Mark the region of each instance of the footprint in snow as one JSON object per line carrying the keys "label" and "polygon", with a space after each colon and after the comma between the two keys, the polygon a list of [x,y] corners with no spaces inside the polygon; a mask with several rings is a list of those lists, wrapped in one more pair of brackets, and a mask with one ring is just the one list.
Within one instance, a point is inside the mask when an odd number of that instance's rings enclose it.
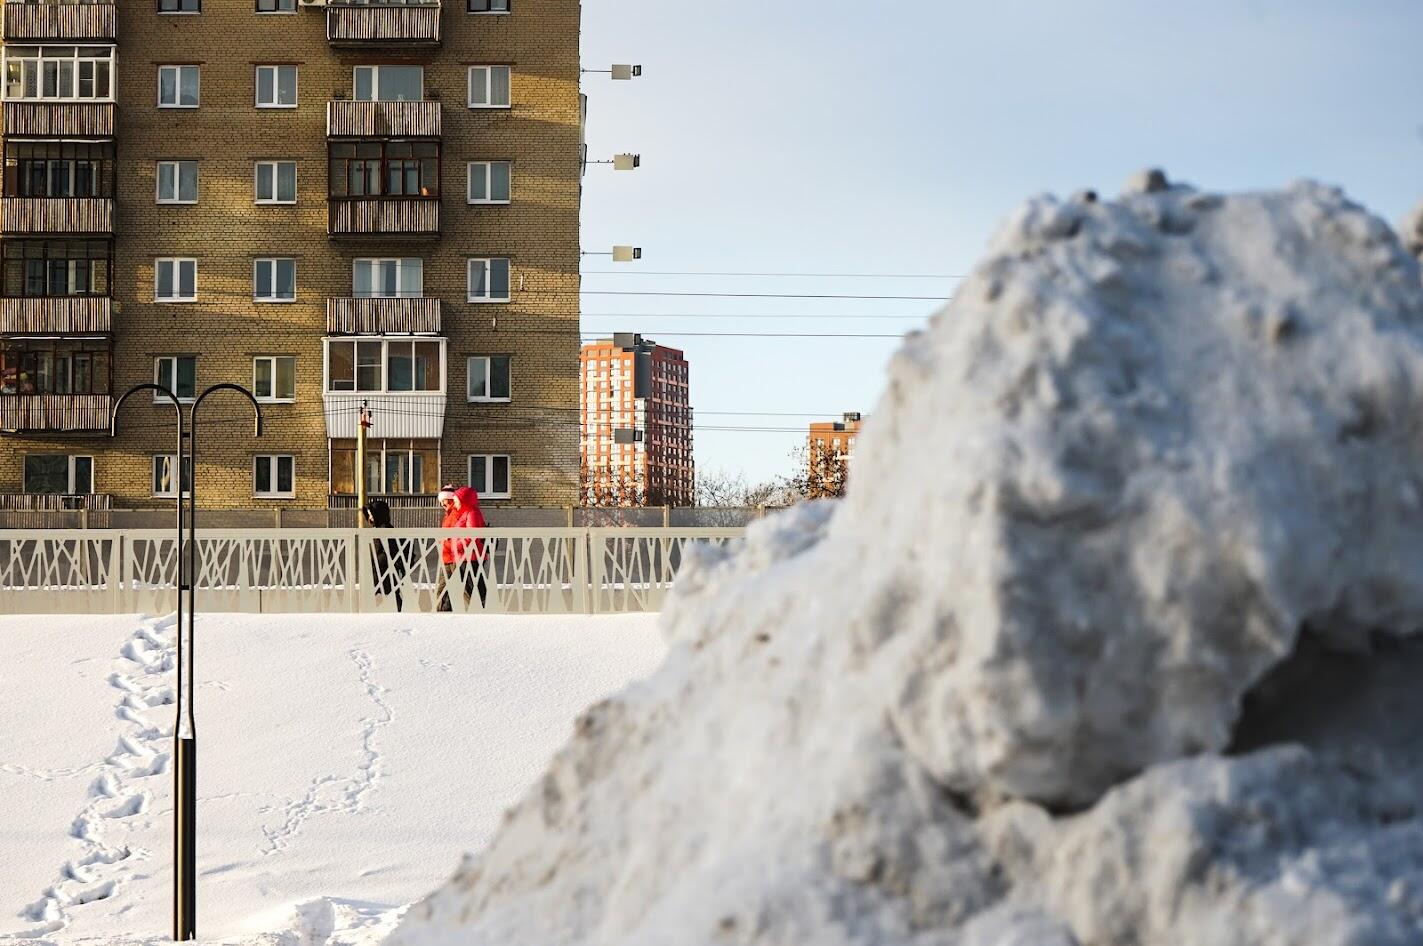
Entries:
{"label": "footprint in snow", "polygon": [[139,793],[129,797],[116,808],[105,814],[105,818],[118,819],[132,817],[147,811],[149,800],[147,793]]}

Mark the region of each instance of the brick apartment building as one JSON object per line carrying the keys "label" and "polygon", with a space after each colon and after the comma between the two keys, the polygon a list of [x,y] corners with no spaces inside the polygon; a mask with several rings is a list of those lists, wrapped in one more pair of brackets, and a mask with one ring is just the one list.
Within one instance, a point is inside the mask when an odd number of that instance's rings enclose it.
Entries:
{"label": "brick apartment building", "polygon": [[266,435],[253,439],[249,408],[237,394],[217,394],[202,405],[198,472],[203,505],[325,507],[355,493],[355,433],[362,400],[374,411],[365,474],[371,494],[429,495],[445,481],[472,482],[485,498],[529,505],[574,503],[578,487],[577,386],[580,163],[579,4],[573,0],[388,0],[145,0],[141,2],[7,2],[4,6],[3,194],[0,198],[0,508],[149,507],[174,495],[172,407],[145,391],[125,403],[116,440],[106,436],[110,406],[131,385],[159,381],[186,401],[219,381],[248,385],[261,399]]}
{"label": "brick apartment building", "polygon": [[682,351],[662,346],[629,332],[582,346],[580,357],[582,424],[581,452],[583,501],[588,504],[691,506],[694,502],[695,487],[688,363]]}
{"label": "brick apartment building", "polygon": [[853,456],[853,447],[862,423],[862,415],[857,412],[846,412],[840,422],[816,422],[809,425],[807,448],[807,492],[811,498],[841,495],[848,477],[850,462]]}

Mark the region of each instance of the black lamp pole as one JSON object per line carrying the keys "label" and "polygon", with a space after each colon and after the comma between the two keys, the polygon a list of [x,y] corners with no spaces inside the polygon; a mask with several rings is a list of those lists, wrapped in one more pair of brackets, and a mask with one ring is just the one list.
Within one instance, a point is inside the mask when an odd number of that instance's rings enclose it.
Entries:
{"label": "black lamp pole", "polygon": [[[181,406],[171,390],[156,384],[140,384],[128,390],[113,406],[110,428],[111,436],[116,436],[119,409],[130,396],[142,390],[152,390],[167,398],[174,408],[178,426],[177,455],[177,541],[176,548],[178,585],[176,639],[177,672],[174,767],[174,875],[173,940],[182,942],[196,940],[196,747],[193,672],[195,589],[197,582],[196,497],[196,436],[198,429],[198,407],[207,396],[221,390],[232,390],[245,396],[252,404],[255,413],[254,434],[260,438],[262,431],[261,411],[253,394],[239,385],[223,383],[207,388],[194,402],[190,412],[192,435],[188,453],[190,460],[187,567],[184,567],[182,474],[184,453],[183,420]],[[187,593],[187,648],[184,644],[183,595]]]}

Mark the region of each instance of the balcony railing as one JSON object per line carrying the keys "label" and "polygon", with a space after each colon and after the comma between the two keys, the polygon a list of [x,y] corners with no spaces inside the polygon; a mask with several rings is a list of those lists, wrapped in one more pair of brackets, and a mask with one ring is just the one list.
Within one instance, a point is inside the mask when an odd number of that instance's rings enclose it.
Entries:
{"label": "balcony railing", "polygon": [[8,137],[57,137],[97,139],[114,137],[115,107],[113,103],[97,102],[50,102],[6,101],[4,105],[4,135]]}
{"label": "balcony railing", "polygon": [[440,41],[440,24],[441,8],[438,3],[416,4],[353,4],[336,2],[327,5],[327,39],[331,45],[437,45]]}
{"label": "balcony railing", "polygon": [[329,298],[327,304],[327,333],[334,335],[365,334],[369,335],[392,334],[439,334],[441,307],[439,298]]}
{"label": "balcony railing", "polygon": [[0,230],[7,234],[64,234],[87,235],[112,234],[114,203],[112,198],[74,198],[6,197],[0,199]]}
{"label": "balcony railing", "polygon": [[106,334],[112,331],[112,301],[109,297],[76,296],[72,297],[0,297],[0,335],[32,334],[45,335],[75,335]]}
{"label": "balcony railing", "polygon": [[111,397],[107,395],[0,395],[0,432],[60,432],[105,431],[109,429]]}
{"label": "balcony railing", "polygon": [[80,494],[63,494],[19,493],[17,494],[0,494],[0,511],[12,512],[21,511],[64,511],[87,510],[106,510],[111,508],[111,495],[98,493]]}
{"label": "balcony railing", "polygon": [[334,237],[377,235],[389,238],[412,237],[436,237],[440,235],[440,202],[438,198],[418,197],[395,197],[357,198],[329,197],[329,234]]}
{"label": "balcony railing", "polygon": [[361,101],[335,100],[328,102],[328,137],[338,138],[409,137],[439,138],[441,132],[441,107],[438,101]]}
{"label": "balcony railing", "polygon": [[112,41],[116,38],[116,5],[112,3],[70,2],[54,2],[38,3],[7,0],[4,4],[4,38],[7,42],[24,41],[64,40],[73,42]]}

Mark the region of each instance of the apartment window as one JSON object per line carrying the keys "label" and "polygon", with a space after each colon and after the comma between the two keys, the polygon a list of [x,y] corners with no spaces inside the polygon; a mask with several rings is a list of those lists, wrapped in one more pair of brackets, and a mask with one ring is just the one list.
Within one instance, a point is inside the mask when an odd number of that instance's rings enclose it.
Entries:
{"label": "apartment window", "polygon": [[508,258],[473,258],[468,261],[468,302],[506,302],[510,300],[510,262]]}
{"label": "apartment window", "polygon": [[254,496],[266,498],[294,498],[294,455],[259,455],[254,457]]}
{"label": "apartment window", "polygon": [[256,67],[256,107],[261,108],[295,108],[297,104],[298,73],[296,65],[262,65]]}
{"label": "apartment window", "polygon": [[5,96],[6,100],[59,101],[92,100],[113,101],[113,84],[114,46],[40,46],[6,45],[3,49],[6,81]]}
{"label": "apartment window", "polygon": [[63,454],[29,454],[24,457],[23,491],[28,494],[73,495],[93,493],[93,458],[89,456],[79,456]]}
{"label": "apartment window", "polygon": [[511,400],[510,387],[510,356],[497,355],[495,356],[475,356],[468,359],[467,399],[471,402],[507,402]]}
{"label": "apartment window", "polygon": [[509,108],[511,104],[510,94],[511,78],[511,66],[471,66],[468,75],[468,104],[470,108]]}
{"label": "apartment window", "polygon": [[295,302],[296,261],[290,258],[265,258],[254,260],[254,301],[263,302]]}
{"label": "apartment window", "polygon": [[[196,356],[162,356],[155,359],[154,383],[171,390],[180,401],[189,401],[195,398],[195,380]],[[155,402],[167,401],[165,397],[155,392]]]}
{"label": "apartment window", "polygon": [[257,0],[256,5],[256,13],[295,13],[297,7],[296,0]]}
{"label": "apartment window", "polygon": [[106,395],[110,393],[110,354],[107,342],[57,339],[9,338],[0,343],[0,395],[92,394]]}
{"label": "apartment window", "polygon": [[419,258],[399,258],[395,259],[357,259],[353,261],[353,295],[357,298],[420,298],[423,294],[423,260]]}
{"label": "apartment window", "polygon": [[155,261],[155,302],[187,302],[196,300],[196,272],[197,260],[192,258],[160,258]]}
{"label": "apartment window", "polygon": [[[175,497],[179,486],[176,474],[177,463],[175,455],[154,455],[152,459],[152,495],[156,497]],[[192,473],[191,456],[184,456],[181,471],[181,488],[184,496],[188,495],[192,488]]]}
{"label": "apartment window", "polygon": [[382,65],[378,66],[354,66],[353,97],[356,101],[419,101],[423,99],[423,66]]}
{"label": "apartment window", "polygon": [[[364,476],[367,494],[432,494],[439,488],[439,441],[368,440],[366,446]],[[331,493],[339,495],[350,495],[356,493],[355,442],[350,440],[332,440],[330,453]]]}
{"label": "apartment window", "polygon": [[163,65],[158,67],[158,107],[163,108],[195,108],[199,107],[200,91],[200,73],[198,65]]}
{"label": "apartment window", "polygon": [[439,142],[399,141],[362,141],[358,142],[333,142],[329,147],[329,178],[330,195],[341,197],[398,196],[439,197],[440,151]]}
{"label": "apartment window", "polygon": [[511,12],[510,7],[511,0],[468,0],[467,12],[478,14],[506,14]]}
{"label": "apartment window", "polygon": [[471,162],[468,166],[468,192],[467,201],[471,204],[502,204],[510,202],[511,180],[511,161],[493,161],[491,162]]}
{"label": "apartment window", "polygon": [[0,252],[3,256],[4,278],[3,295],[15,297],[105,296],[109,294],[109,280],[112,246],[109,241],[61,240],[28,240],[12,239],[0,242]]}
{"label": "apartment window", "polygon": [[157,166],[157,204],[192,204],[198,201],[198,161],[158,161]]}
{"label": "apartment window", "polygon": [[4,196],[31,197],[112,197],[114,180],[113,146],[107,143],[65,142],[31,142],[11,140],[5,144]]}
{"label": "apartment window", "polygon": [[159,0],[159,13],[176,13],[195,14],[201,12],[201,0]]}
{"label": "apartment window", "polygon": [[470,455],[469,460],[469,482],[481,498],[496,499],[510,499],[510,459],[508,455]]}
{"label": "apartment window", "polygon": [[295,161],[262,161],[255,164],[255,203],[260,204],[295,204],[297,191],[296,176],[297,166]]}
{"label": "apartment window", "polygon": [[253,360],[253,393],[260,402],[289,403],[294,401],[295,356],[258,356]]}
{"label": "apartment window", "polygon": [[444,340],[409,340],[385,339],[355,340],[331,339],[326,342],[326,390],[332,392],[376,393],[401,392],[438,393],[443,391]]}

